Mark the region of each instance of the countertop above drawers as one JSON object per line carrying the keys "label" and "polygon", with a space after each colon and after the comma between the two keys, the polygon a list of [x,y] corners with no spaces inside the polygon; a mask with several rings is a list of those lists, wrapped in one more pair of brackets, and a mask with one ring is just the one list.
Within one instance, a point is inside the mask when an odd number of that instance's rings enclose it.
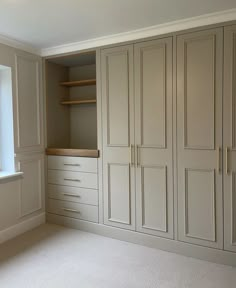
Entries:
{"label": "countertop above drawers", "polygon": [[66,156],[84,157],[97,158],[99,157],[99,152],[98,150],[86,149],[70,149],[52,148],[47,148],[46,150],[46,154],[49,155]]}

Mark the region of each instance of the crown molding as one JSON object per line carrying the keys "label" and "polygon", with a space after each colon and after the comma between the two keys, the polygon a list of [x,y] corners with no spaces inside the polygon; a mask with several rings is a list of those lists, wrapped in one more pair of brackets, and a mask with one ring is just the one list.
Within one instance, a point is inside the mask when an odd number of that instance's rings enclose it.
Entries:
{"label": "crown molding", "polygon": [[88,40],[71,43],[43,49],[41,51],[41,56],[45,57],[59,54],[75,52],[76,51],[81,51],[87,49],[95,48],[103,46],[141,39],[180,31],[193,28],[225,22],[236,20],[236,9],[231,9],[222,11],[184,19],[163,24],[147,27],[142,29],[134,30],[127,32],[101,37]]}
{"label": "crown molding", "polygon": [[188,18],[148,27],[136,30],[129,31],[127,32],[100,37],[83,41],[80,41],[62,45],[40,49],[31,46],[25,43],[11,38],[4,35],[0,35],[0,43],[18,49],[34,54],[44,57],[68,53],[90,49],[108,45],[137,40],[160,35],[176,32],[188,29],[195,28],[203,26],[216,24],[236,20],[236,8],[232,9],[218,12],[206,14],[200,16]]}
{"label": "crown molding", "polygon": [[14,39],[6,36],[4,35],[0,35],[0,44],[3,44],[9,46],[13,48],[19,49],[24,51],[27,52],[41,56],[42,52],[41,49],[38,49],[20,41]]}

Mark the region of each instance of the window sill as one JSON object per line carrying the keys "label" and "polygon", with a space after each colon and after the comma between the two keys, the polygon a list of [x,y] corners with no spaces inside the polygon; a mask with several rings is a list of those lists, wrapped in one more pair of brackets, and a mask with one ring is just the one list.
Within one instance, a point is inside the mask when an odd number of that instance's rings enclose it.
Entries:
{"label": "window sill", "polygon": [[4,181],[15,179],[13,178],[17,178],[23,175],[23,172],[14,172],[0,171],[0,182],[2,181],[6,182]]}

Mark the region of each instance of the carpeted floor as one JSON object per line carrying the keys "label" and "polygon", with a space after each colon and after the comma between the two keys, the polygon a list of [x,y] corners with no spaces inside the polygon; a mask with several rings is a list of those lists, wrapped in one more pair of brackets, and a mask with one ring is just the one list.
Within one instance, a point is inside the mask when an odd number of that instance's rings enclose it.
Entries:
{"label": "carpeted floor", "polygon": [[206,262],[162,251],[124,242],[58,226],[46,224],[36,229],[18,237],[0,246],[0,288],[84,288],[206,288],[236,288],[236,268]]}

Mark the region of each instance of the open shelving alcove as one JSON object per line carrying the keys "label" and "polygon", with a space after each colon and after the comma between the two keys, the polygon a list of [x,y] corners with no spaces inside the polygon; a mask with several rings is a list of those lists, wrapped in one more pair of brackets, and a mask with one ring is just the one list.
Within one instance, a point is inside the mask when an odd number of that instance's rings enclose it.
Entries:
{"label": "open shelving alcove", "polygon": [[47,114],[47,154],[62,155],[68,155],[79,156],[81,155],[91,157],[91,155],[98,155],[97,148],[97,120],[96,97],[96,51],[89,52],[59,57],[50,58],[45,61],[46,75]]}

